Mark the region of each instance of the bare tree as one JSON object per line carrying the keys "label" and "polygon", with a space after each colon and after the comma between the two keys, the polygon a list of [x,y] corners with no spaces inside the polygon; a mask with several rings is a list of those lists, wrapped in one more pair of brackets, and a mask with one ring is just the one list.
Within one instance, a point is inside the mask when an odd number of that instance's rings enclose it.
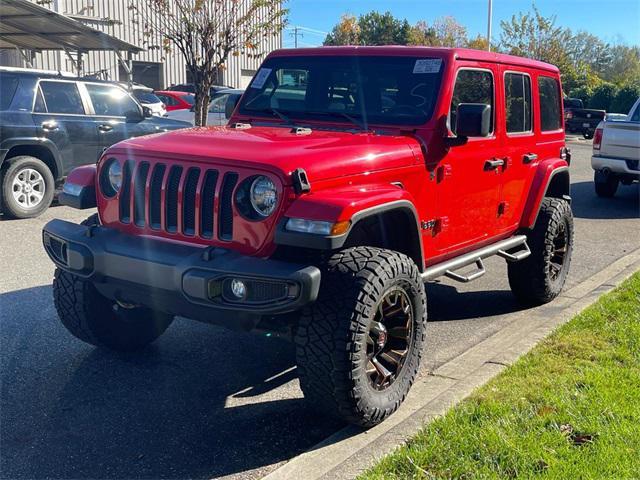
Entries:
{"label": "bare tree", "polygon": [[283,0],[149,0],[146,6],[139,6],[138,2],[132,3],[130,9],[135,12],[137,22],[141,25],[146,36],[162,39],[162,48],[167,52],[176,47],[182,54],[195,86],[195,125],[206,125],[211,86],[219,82],[219,74],[224,69],[230,56],[244,55],[250,58],[258,58],[263,55],[262,47],[267,37],[278,35],[285,25],[287,10],[282,7]]}

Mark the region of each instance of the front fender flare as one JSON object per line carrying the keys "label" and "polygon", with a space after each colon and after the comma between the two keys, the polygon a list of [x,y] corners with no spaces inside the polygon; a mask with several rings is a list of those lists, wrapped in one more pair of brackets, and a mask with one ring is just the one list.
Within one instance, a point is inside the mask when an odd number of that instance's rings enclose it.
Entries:
{"label": "front fender flare", "polygon": [[569,197],[570,192],[569,187],[569,166],[567,162],[560,158],[554,158],[541,162],[538,166],[534,176],[521,218],[520,227],[529,229],[534,227],[543,199],[547,196],[552,196],[560,198]]}
{"label": "front fender flare", "polygon": [[[282,245],[323,250],[334,250],[342,248],[354,227],[361,221],[368,217],[392,211],[402,211],[412,218],[416,228],[406,234],[415,236],[414,243],[419,251],[415,255],[419,269],[424,265],[424,257],[422,241],[420,233],[420,220],[411,194],[399,186],[390,185],[362,185],[355,187],[325,190],[301,196],[290,205],[277,227],[274,240],[277,245]],[[330,236],[286,231],[285,226],[288,218],[300,218],[332,222],[351,221],[349,229],[341,235]]]}

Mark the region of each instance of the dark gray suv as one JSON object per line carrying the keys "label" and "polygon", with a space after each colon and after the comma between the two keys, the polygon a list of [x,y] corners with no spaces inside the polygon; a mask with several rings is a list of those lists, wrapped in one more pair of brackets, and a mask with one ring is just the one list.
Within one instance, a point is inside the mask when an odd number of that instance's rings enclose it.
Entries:
{"label": "dark gray suv", "polygon": [[122,88],[114,83],[89,80],[35,70],[1,68],[0,73],[0,206],[5,215],[16,218],[36,217],[47,209],[53,198],[55,188],[74,167],[97,162],[103,150],[115,143],[131,137],[188,127],[190,123],[153,116]]}

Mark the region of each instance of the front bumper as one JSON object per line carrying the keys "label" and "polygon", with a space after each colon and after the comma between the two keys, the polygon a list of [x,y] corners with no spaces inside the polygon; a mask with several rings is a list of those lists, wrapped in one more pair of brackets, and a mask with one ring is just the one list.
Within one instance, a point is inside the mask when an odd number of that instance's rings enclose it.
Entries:
{"label": "front bumper", "polygon": [[[261,316],[281,314],[297,310],[316,299],[320,283],[320,270],[316,267],[244,256],[230,250],[171,243],[153,238],[128,235],[115,230],[99,226],[90,227],[53,219],[43,228],[43,244],[51,260],[60,268],[91,281],[101,293],[111,299],[130,304],[142,305],[169,313],[234,328],[249,329]],[[229,287],[233,279],[241,280],[246,286],[244,298],[238,299]]]}

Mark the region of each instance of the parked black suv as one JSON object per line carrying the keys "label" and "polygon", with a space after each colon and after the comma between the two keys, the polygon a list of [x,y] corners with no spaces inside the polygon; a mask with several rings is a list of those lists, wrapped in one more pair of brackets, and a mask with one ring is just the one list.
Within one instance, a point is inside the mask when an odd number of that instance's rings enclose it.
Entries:
{"label": "parked black suv", "polygon": [[109,82],[79,79],[71,76],[35,70],[1,68],[0,73],[0,206],[5,215],[17,218],[35,217],[47,209],[53,198],[55,188],[74,167],[97,162],[103,150],[115,143],[128,138],[157,132],[189,127],[189,123],[153,116],[119,86]]}

